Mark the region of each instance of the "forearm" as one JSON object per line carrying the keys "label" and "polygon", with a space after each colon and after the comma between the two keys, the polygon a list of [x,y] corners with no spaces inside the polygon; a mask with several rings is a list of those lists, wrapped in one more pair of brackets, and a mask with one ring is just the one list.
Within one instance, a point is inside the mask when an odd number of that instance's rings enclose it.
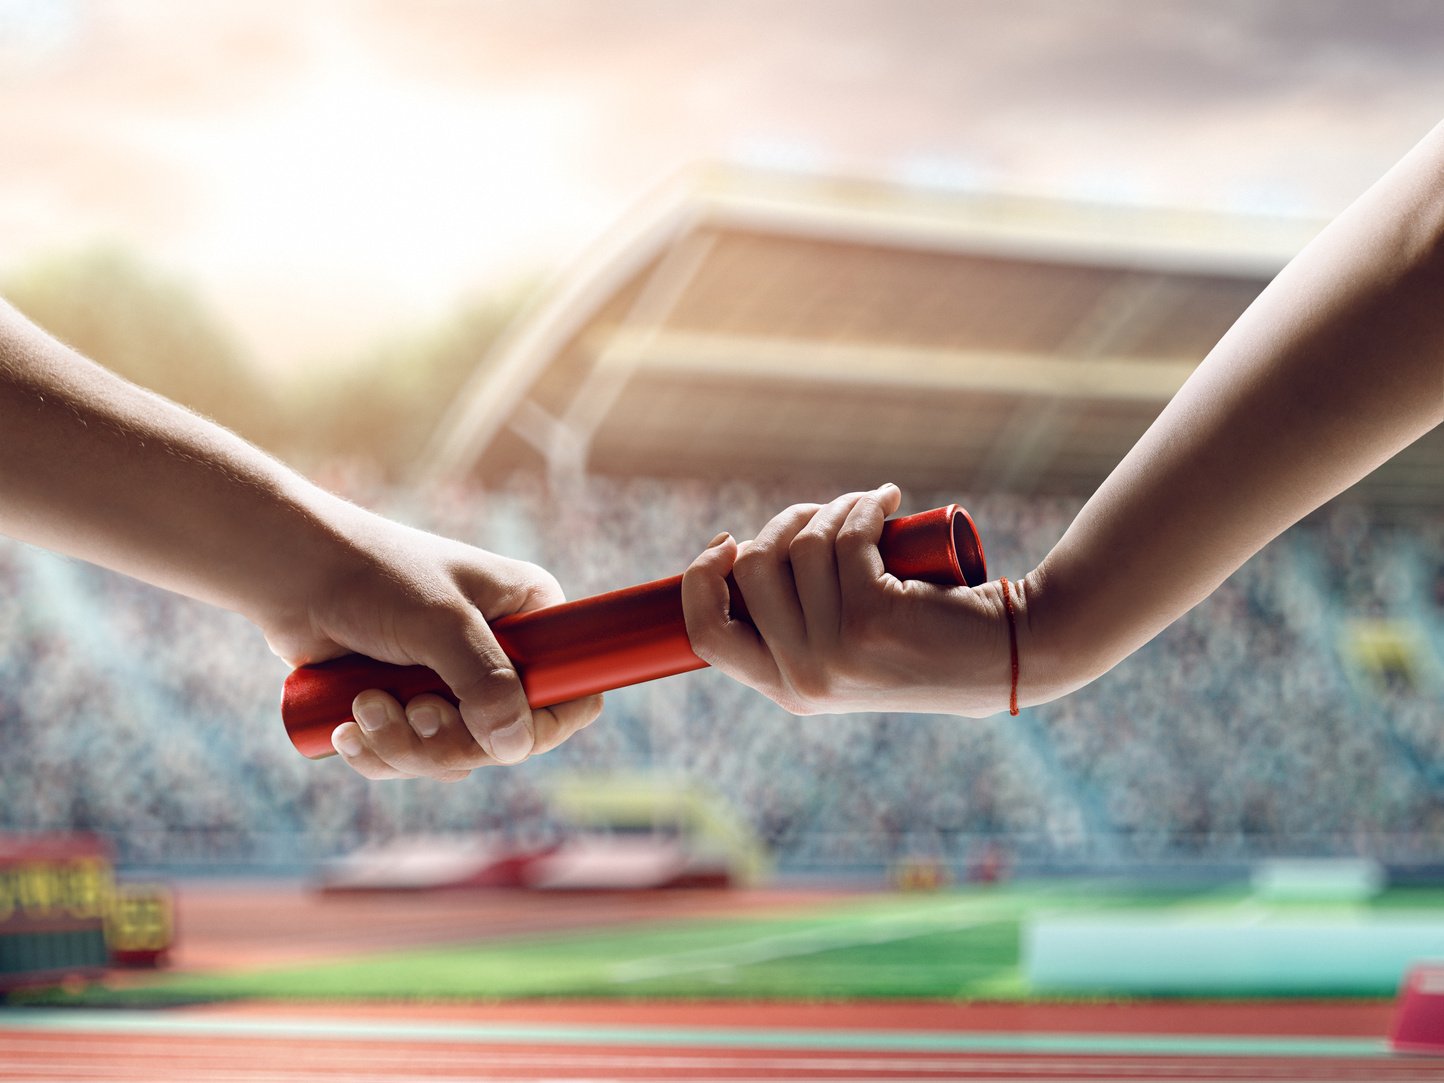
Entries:
{"label": "forearm", "polygon": [[1270,285],[1221,341],[1080,513],[1064,537],[1024,584],[1036,656],[1029,700],[1049,699],[1098,676],[1197,603],[1269,540],[1444,420],[1444,130],[1442,125],[1324,232]]}
{"label": "forearm", "polygon": [[425,693],[403,704],[381,689],[364,690],[351,705],[353,716],[333,731],[332,742],[353,769],[370,778],[425,777],[455,781],[480,765],[517,762],[559,744],[598,715],[600,696],[531,711],[518,675],[490,631],[488,620],[564,600],[558,583],[544,570],[391,522],[328,494],[221,427],[110,374],[52,340],[0,301],[0,531],[102,565],[243,614],[260,626],[274,652],[295,666],[354,651],[392,663],[433,668],[454,698]]}
{"label": "forearm", "polygon": [[233,434],[92,364],[40,332],[8,306],[0,307],[0,532],[115,569],[170,589],[256,617],[301,596],[299,579],[325,564],[334,540],[329,526],[347,507]]}

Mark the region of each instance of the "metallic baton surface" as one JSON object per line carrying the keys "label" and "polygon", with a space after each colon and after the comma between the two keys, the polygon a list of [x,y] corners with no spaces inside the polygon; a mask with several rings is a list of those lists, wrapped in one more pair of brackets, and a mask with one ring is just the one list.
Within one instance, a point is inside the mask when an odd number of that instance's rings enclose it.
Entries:
{"label": "metallic baton surface", "polygon": [[[692,651],[685,629],[680,575],[497,620],[489,626],[520,675],[530,706],[537,708],[707,666]],[[423,666],[398,666],[354,655],[295,669],[285,683],[281,712],[291,741],[302,754],[316,760],[334,754],[330,733],[352,717],[352,701],[359,692],[376,687],[404,702],[427,691],[457,701],[435,672]],[[971,518],[959,505],[951,505],[885,523],[879,546],[885,569],[899,578],[924,580],[945,585],[979,585],[987,579],[982,547]],[[747,619],[740,593],[730,580],[733,617]]]}

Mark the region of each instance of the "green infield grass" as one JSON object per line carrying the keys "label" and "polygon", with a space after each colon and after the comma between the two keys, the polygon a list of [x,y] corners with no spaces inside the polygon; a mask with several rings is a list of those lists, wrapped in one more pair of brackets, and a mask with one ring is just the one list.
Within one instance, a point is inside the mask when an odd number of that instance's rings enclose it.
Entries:
{"label": "green infield grass", "polygon": [[[876,894],[820,904],[813,914],[651,923],[368,954],[348,960],[241,970],[160,975],[142,983],[99,984],[80,991],[19,994],[16,999],[35,1003],[139,1005],[237,999],[392,1000],[473,1000],[586,997],[823,1000],[885,998],[1027,1000],[1020,967],[1020,930],[1027,913],[1132,909],[1151,911],[1225,913],[1236,907],[1262,905],[1244,890],[1199,892],[1126,890],[1069,883],[1044,887],[1014,886],[920,894]],[[1366,904],[1267,904],[1273,911],[1306,912],[1370,909],[1444,910],[1444,890],[1408,890],[1388,892]]]}

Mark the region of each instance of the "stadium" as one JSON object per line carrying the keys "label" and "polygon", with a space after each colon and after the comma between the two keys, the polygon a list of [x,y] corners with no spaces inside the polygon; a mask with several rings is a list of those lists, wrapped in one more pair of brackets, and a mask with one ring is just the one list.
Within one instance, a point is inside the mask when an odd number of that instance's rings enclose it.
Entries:
{"label": "stadium", "polygon": [[[552,753],[456,783],[377,784],[296,754],[276,710],[286,670],[247,621],[99,568],[0,537],[0,990],[0,1078],[1441,1079],[1444,1063],[1396,1041],[1412,1004],[1444,1052],[1444,1005],[1429,960],[1444,957],[1444,431],[1436,430],[1267,546],[1209,598],[1102,679],[1053,703],[981,720],[910,714],[793,715],[710,669],[608,692],[603,717]],[[310,471],[347,498],[415,526],[546,567],[575,599],[679,573],[718,529],[748,539],[782,506],[894,480],[906,513],[961,503],[979,526],[991,577],[1034,568],[1223,333],[1325,223],[1320,217],[1089,200],[708,161],[671,172],[529,296],[420,426],[428,437],[393,471],[331,447]]]}

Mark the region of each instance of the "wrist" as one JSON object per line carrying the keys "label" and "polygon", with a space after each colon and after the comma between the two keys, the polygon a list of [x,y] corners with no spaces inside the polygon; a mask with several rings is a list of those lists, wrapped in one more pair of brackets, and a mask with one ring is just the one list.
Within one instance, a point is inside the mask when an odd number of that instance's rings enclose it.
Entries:
{"label": "wrist", "polygon": [[365,564],[364,547],[358,540],[369,533],[368,525],[375,515],[324,490],[297,475],[289,474],[276,478],[267,506],[275,516],[266,529],[272,544],[262,546],[274,550],[274,572],[247,592],[241,613],[265,629],[296,629],[309,625],[312,601],[344,589],[344,581],[361,573]]}
{"label": "wrist", "polygon": [[1033,706],[1054,700],[1091,682],[1109,667],[1096,665],[1094,658],[1096,644],[1082,643],[1074,632],[1076,622],[1069,619],[1067,604],[1061,593],[1053,588],[1041,565],[1020,579],[1011,582],[1014,632],[1016,636],[1018,661],[1017,700],[1020,707]]}

